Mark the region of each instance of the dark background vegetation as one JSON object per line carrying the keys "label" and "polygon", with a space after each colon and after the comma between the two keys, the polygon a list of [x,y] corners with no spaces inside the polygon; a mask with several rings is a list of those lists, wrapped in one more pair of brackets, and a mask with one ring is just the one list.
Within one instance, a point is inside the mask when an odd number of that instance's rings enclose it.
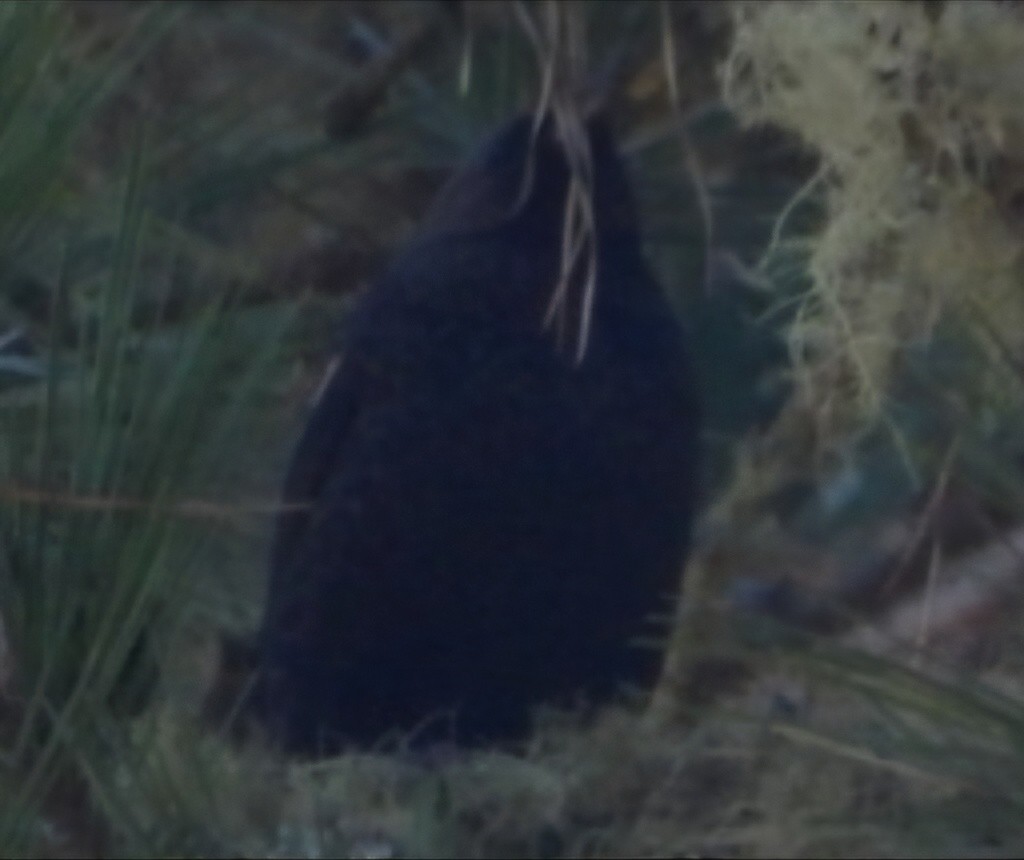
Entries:
{"label": "dark background vegetation", "polygon": [[1020,616],[1022,400],[1021,218],[1024,110],[1018,103],[1024,22],[1016,3],[580,3],[592,69],[622,61],[611,109],[641,204],[647,254],[693,339],[708,415],[701,521],[670,643],[667,672],[647,712],[612,705],[588,725],[571,714],[542,711],[526,748],[457,754],[441,762],[358,753],[308,766],[280,761],[254,741],[239,750],[197,719],[216,672],[218,631],[251,631],[262,604],[270,526],[284,463],[350,302],[413,227],[445,175],[495,123],[536,103],[541,70],[517,15],[542,15],[542,4],[243,2],[143,4],[81,1],[0,4],[0,828],[3,855],[683,856],[1018,855],[1024,845],[1024,710]]}

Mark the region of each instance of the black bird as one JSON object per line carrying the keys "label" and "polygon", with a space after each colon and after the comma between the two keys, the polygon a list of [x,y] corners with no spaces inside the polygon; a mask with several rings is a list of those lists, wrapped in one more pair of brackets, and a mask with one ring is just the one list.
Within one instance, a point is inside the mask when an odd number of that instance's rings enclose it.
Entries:
{"label": "black bird", "polygon": [[596,291],[582,360],[543,323],[560,273],[569,166],[553,120],[526,116],[508,122],[441,191],[421,230],[352,312],[344,357],[322,392],[294,454],[284,489],[284,502],[310,505],[281,514],[277,526],[267,604],[258,643],[260,668],[257,707],[274,741],[292,753],[326,753],[345,743],[372,744],[389,731],[420,729],[413,742],[489,743],[523,736],[534,704],[608,698],[623,683],[650,684],[656,677],[661,655],[631,640],[660,632],[649,617],[670,608],[688,548],[696,482],[699,411],[684,334],[641,255],[635,208],[623,165],[606,124],[600,117],[585,124],[592,156],[592,201],[596,224]]}

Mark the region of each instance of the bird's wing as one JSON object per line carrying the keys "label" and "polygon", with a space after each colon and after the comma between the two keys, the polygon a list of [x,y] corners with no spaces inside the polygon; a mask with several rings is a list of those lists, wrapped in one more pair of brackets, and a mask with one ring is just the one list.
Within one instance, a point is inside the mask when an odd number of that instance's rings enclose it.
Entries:
{"label": "bird's wing", "polygon": [[275,573],[285,568],[293,555],[310,518],[310,512],[333,470],[358,409],[359,362],[350,358],[334,360],[328,370],[302,434],[293,452],[282,491],[282,509],[277,518],[274,538],[271,549],[271,568]]}

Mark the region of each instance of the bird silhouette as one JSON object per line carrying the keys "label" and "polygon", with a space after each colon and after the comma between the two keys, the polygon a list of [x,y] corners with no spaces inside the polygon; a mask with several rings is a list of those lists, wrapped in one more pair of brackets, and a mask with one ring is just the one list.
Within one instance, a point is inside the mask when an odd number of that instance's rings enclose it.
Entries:
{"label": "bird silhouette", "polygon": [[[524,114],[501,127],[443,187],[419,230],[352,311],[344,352],[308,418],[287,474],[274,542],[266,609],[258,637],[259,680],[254,701],[273,741],[289,752],[315,754],[375,742],[390,731],[413,732],[412,742],[495,743],[523,737],[536,704],[606,700],[626,684],[651,684],[661,663],[658,651],[635,641],[660,632],[651,616],[670,609],[688,549],[698,470],[699,405],[684,332],[642,256],[634,199],[608,124],[602,117],[586,120],[594,266],[575,280],[567,302],[570,336],[551,323],[549,308],[562,271],[564,220],[572,173],[555,121]],[[581,326],[587,277],[593,290],[585,341]]]}

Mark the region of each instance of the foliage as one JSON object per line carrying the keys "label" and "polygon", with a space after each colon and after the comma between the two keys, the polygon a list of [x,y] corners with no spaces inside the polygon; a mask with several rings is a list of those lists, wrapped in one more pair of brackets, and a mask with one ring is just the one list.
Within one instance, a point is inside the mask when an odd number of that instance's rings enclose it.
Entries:
{"label": "foliage", "polygon": [[[326,108],[429,4],[160,4],[132,7],[37,2],[0,4],[0,317],[0,349],[0,853],[23,854],[97,843],[93,854],[419,854],[608,856],[619,853],[749,855],[1010,850],[1020,845],[1022,710],[1017,671],[978,678],[952,668],[913,667],[804,636],[760,637],[749,618],[727,656],[748,661],[760,679],[712,704],[675,703],[684,716],[610,709],[591,721],[543,711],[528,749],[419,761],[400,756],[348,755],[315,765],[281,762],[254,743],[240,751],[197,725],[188,694],[206,670],[197,628],[250,625],[261,600],[266,530],[279,467],[334,317],[410,224],[441,177],[495,121],[533,104],[544,72],[511,4],[473,4],[463,20],[448,15],[345,136],[324,134]],[[1021,421],[1019,247],[1020,107],[1016,92],[1024,19],[1006,3],[778,3],[768,4],[584,4],[592,69],[627,57],[614,108],[639,196],[649,256],[692,332],[707,397],[709,467],[705,544],[756,544],[759,571],[773,568],[764,522],[814,544],[837,544],[847,528],[900,513],[947,465],[1000,513],[1019,515]],[[727,575],[708,548],[688,575],[689,617],[720,631],[702,592]],[[684,636],[696,663],[722,644]],[[710,74],[721,56],[722,98]]]}

